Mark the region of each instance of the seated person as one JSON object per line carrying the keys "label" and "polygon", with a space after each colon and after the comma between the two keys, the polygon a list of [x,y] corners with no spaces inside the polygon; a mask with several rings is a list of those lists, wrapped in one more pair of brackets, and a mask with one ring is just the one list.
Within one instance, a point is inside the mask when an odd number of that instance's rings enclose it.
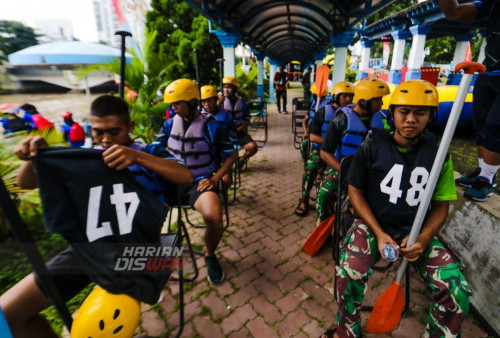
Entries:
{"label": "seated person", "polygon": [[[316,104],[314,101],[309,111],[309,113],[303,121],[304,135],[303,140],[301,143],[301,152],[303,160],[307,158],[302,179],[302,185],[301,196],[298,204],[295,210],[295,215],[302,217],[306,216],[309,210],[309,199],[311,190],[323,164],[319,156],[320,146],[316,141],[311,138],[311,124],[316,114]],[[331,106],[331,101],[327,98],[328,94],[328,88],[325,87],[319,98],[320,102],[318,108],[318,112],[323,111],[327,106]],[[317,89],[315,83],[311,87],[311,92],[317,101]],[[311,150],[306,158],[304,154],[310,146],[310,142],[312,142]]]}
{"label": "seated person", "polygon": [[[228,136],[231,141],[236,145],[236,128],[231,114],[227,113],[222,107],[217,105],[218,96],[215,87],[211,86],[202,86],[201,89],[201,104],[203,108],[201,112],[211,115],[216,121],[220,123],[222,128],[224,129]],[[231,173],[229,172],[223,176],[222,181],[224,189],[228,189],[232,185],[232,180]]]}
{"label": "seated person", "polygon": [[342,243],[340,261],[336,274],[337,281],[338,311],[335,321],[337,325],[334,337],[361,337],[361,320],[359,312],[365,294],[368,277],[372,272],[372,267],[381,257],[382,249],[385,244],[392,244],[406,260],[412,263],[432,291],[432,300],[428,323],[425,330],[425,337],[461,337],[461,328],[469,309],[469,293],[466,281],[460,269],[461,264],[436,236],[446,219],[448,213],[449,201],[457,199],[451,156],[445,160],[421,231],[414,245],[407,246],[408,236],[418,209],[438,149],[437,137],[426,130],[426,126],[438,107],[438,93],[433,85],[423,80],[410,80],[397,87],[391,97],[390,112],[395,124],[396,131],[373,129],[373,136],[359,147],[347,175],[349,196],[359,218],[355,220]]}
{"label": "seated person", "polygon": [[[179,191],[182,204],[188,204],[200,213],[206,225],[204,237],[206,246],[205,253],[205,259],[207,267],[207,276],[210,283],[219,284],[224,279],[224,272],[215,254],[218,245],[222,237],[223,229],[222,211],[217,193],[217,184],[222,177],[229,172],[237,157],[237,153],[228,135],[218,122],[210,115],[201,113],[198,109],[200,94],[198,87],[193,81],[186,79],[178,79],[167,86],[164,96],[165,102],[171,103],[176,115],[165,121],[155,142],[169,149],[178,160],[184,160],[187,166],[192,172],[195,178],[194,183],[180,186]],[[221,161],[221,156],[223,162],[218,170],[218,165]]]}
{"label": "seated person", "polygon": [[[346,156],[354,154],[361,143],[371,128],[389,128],[385,116],[380,110],[382,106],[382,96],[389,94],[389,88],[385,81],[378,79],[362,79],[354,89],[354,95],[355,105],[350,104],[353,99],[352,94],[348,94],[347,100],[340,99],[347,96],[340,93],[334,94],[340,102],[345,104],[337,110],[335,117],[328,126],[321,148],[320,157],[327,165],[327,173],[323,178],[316,203],[318,223],[331,216],[332,206],[336,200],[338,172],[340,168],[340,161]],[[337,87],[340,83],[341,87],[346,84],[350,87],[353,85],[341,82],[334,87],[341,91],[348,92],[353,88],[341,89]]]}
{"label": "seated person", "polygon": [[[142,144],[133,141],[129,135],[135,125],[130,120],[127,103],[118,98],[106,95],[99,97],[92,102],[90,112],[91,131],[96,148],[104,149],[103,160],[110,168],[120,170],[133,166],[140,172],[146,171],[153,175],[135,175],[137,181],[147,188],[152,186],[157,187],[156,191],[161,191],[161,195],[156,196],[163,198],[165,182],[168,181],[177,184],[186,184],[193,181],[193,175],[184,165],[180,164],[166,151],[157,147],[146,147]],[[10,328],[15,337],[56,337],[49,324],[39,312],[51,305],[51,302],[42,286],[38,275],[31,273],[6,292],[0,296],[0,306],[4,313]],[[72,247],[56,255],[47,265],[48,270],[51,274],[58,289],[61,293],[65,301],[71,299],[90,283],[90,279],[85,273],[78,261]],[[35,174],[32,167],[31,158],[37,154],[38,150],[48,146],[45,140],[39,136],[29,136],[16,146],[14,154],[24,162],[18,172],[17,183],[20,187],[28,189],[37,187]],[[82,269],[81,273],[73,274],[68,274],[67,270],[75,272],[75,269]],[[155,155],[149,154],[146,150],[154,150]]]}
{"label": "seated person", "polygon": [[247,129],[250,124],[251,117],[248,108],[247,103],[237,94],[238,82],[234,77],[228,76],[223,78],[223,89],[224,101],[223,106],[226,111],[232,115],[237,133],[237,144],[245,149],[245,153],[239,157],[239,168],[241,169],[249,158],[253,156],[257,153],[258,148],[257,144],[248,133]]}
{"label": "seated person", "polygon": [[73,147],[80,147],[84,145],[86,136],[85,132],[82,126],[73,120],[71,112],[67,111],[61,113],[61,117],[63,118],[63,123],[61,126],[61,131],[63,134],[65,140]]}

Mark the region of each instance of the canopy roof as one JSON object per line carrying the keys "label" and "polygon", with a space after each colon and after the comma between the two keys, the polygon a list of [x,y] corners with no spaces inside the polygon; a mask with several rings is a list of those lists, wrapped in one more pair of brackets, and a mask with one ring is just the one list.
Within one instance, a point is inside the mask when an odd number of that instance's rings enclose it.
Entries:
{"label": "canopy roof", "polygon": [[[36,45],[8,55],[9,61],[12,65],[26,65],[49,64],[97,64],[108,63],[119,57],[121,53],[120,49],[115,48],[100,44],[73,41],[69,42],[56,42]],[[126,58],[129,63],[131,62],[131,55],[127,53]]]}
{"label": "canopy roof", "polygon": [[437,0],[422,2],[410,7],[405,10],[378,21],[366,27],[362,34],[366,39],[375,41],[380,40],[385,37],[392,41],[391,33],[397,30],[408,30],[410,26],[419,25],[427,25],[432,26],[432,30],[427,34],[427,38],[430,39],[451,35],[456,36],[470,33],[474,31],[485,27],[487,18],[486,17],[472,22],[463,23],[447,21],[444,17]]}
{"label": "canopy roof", "polygon": [[311,0],[307,1],[297,0],[186,0],[189,4],[203,14],[223,30],[238,34],[242,41],[258,52],[262,52],[273,60],[283,63],[293,60],[304,62],[314,61],[314,53],[326,51],[332,44],[332,36],[354,28],[365,18],[371,14],[394,1],[395,0]]}

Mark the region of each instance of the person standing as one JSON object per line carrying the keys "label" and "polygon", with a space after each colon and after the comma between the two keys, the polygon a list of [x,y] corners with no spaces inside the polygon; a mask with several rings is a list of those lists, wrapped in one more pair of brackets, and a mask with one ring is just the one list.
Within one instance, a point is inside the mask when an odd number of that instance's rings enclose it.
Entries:
{"label": "person standing", "polygon": [[276,92],[277,102],[278,113],[281,113],[281,106],[280,97],[283,102],[283,114],[287,114],[286,106],[287,98],[287,89],[289,80],[288,73],[284,71],[284,65],[281,65],[278,72],[275,73],[274,78],[274,83]]}
{"label": "person standing", "polygon": [[476,141],[478,157],[478,167],[471,173],[456,180],[457,184],[468,188],[464,193],[465,197],[477,201],[486,201],[493,193],[493,189],[496,185],[496,174],[500,167],[500,116],[498,112],[500,106],[500,4],[496,1],[476,1],[459,5],[456,0],[439,0],[439,4],[447,20],[466,22],[481,18],[488,17],[486,35],[485,59],[483,63],[486,67],[486,72],[478,76],[474,85],[473,98],[473,118],[476,131]]}
{"label": "person standing", "polygon": [[311,95],[310,86],[311,88],[311,73],[312,69],[310,66],[305,74],[304,73],[301,82],[303,86],[303,92],[304,98],[305,100],[309,100]]}

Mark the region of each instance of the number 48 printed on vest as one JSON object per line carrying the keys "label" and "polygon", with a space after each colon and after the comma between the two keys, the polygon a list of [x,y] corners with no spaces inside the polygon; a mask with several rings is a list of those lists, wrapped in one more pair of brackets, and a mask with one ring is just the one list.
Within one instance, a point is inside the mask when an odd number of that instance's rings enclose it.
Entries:
{"label": "number 48 printed on vest", "polygon": [[[39,184],[44,214],[45,224],[48,231],[61,234],[69,241],[85,271],[94,282],[113,293],[125,293],[141,301],[151,304],[156,302],[170,274],[170,269],[155,272],[145,268],[143,272],[137,271],[131,272],[119,267],[118,260],[127,256],[127,263],[133,253],[144,253],[147,248],[160,248],[160,232],[168,210],[163,203],[136,181],[129,170],[116,171],[106,166],[102,159],[102,151],[93,149],[49,148],[41,151],[33,160]],[[162,256],[165,252],[161,249],[150,253],[155,256]]]}

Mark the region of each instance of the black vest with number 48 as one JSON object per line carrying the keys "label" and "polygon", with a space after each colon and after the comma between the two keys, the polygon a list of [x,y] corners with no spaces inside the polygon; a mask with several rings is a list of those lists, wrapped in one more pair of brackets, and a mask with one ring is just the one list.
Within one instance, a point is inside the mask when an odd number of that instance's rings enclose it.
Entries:
{"label": "black vest with number 48", "polygon": [[410,232],[419,204],[423,197],[423,193],[425,189],[437,150],[437,137],[427,131],[413,150],[407,153],[401,153],[397,148],[392,136],[384,130],[374,130],[373,138],[370,144],[371,166],[369,170],[368,185],[366,196],[368,202],[383,230],[391,234],[406,234]]}

